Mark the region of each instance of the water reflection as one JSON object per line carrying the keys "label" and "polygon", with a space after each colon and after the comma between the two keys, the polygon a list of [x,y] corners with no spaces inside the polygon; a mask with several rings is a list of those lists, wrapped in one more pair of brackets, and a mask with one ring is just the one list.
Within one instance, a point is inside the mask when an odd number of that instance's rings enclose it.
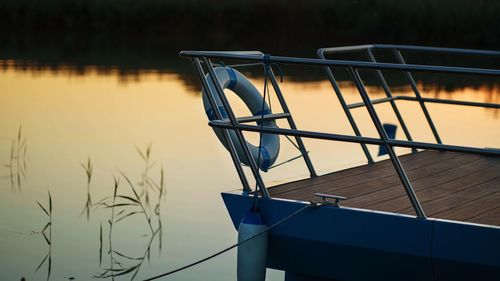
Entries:
{"label": "water reflection", "polygon": [[[441,99],[451,99],[473,101],[478,101],[486,103],[493,103],[500,104],[500,85],[483,85],[475,87],[465,87],[458,91],[447,91],[446,86],[440,85],[435,85],[434,87],[427,85],[419,84],[418,86],[422,88],[427,94],[430,97]],[[496,118],[500,117],[500,110],[493,108],[482,108]],[[480,94],[482,97],[479,101],[479,96]]]}
{"label": "water reflection", "polygon": [[47,275],[46,280],[50,279],[52,268],[52,234],[52,198],[50,192],[48,194],[49,201],[48,199],[48,204],[44,207],[41,203],[37,201],[38,205],[48,218],[48,221],[40,232],[46,243],[47,243],[48,249],[47,253],[37,267],[35,271],[36,273],[45,263],[47,268]]}
{"label": "water reflection", "polygon": [[[63,61],[58,60],[51,62],[36,60],[10,60],[0,59],[0,72],[16,71],[28,73],[36,77],[42,74],[50,73],[55,76],[70,77],[78,77],[94,75],[113,77],[121,84],[140,83],[151,77],[155,77],[161,81],[174,79],[180,81],[193,93],[200,94],[200,84],[196,75],[188,60],[179,58],[177,53],[172,53],[161,58],[161,63],[147,66],[139,65],[100,63],[93,64]],[[499,81],[494,77],[477,76],[472,79],[465,79],[460,75],[437,75],[433,73],[412,73],[417,83],[426,89],[449,93],[469,87],[478,88],[494,91],[500,86]],[[407,63],[466,67],[489,68],[498,69],[500,65],[500,59],[494,58],[490,60],[478,58],[472,63],[470,59],[463,59],[455,57],[450,64],[450,58],[445,56],[417,56],[409,54]],[[288,81],[304,83],[315,83],[328,79],[321,67],[309,67],[281,64],[275,64],[277,73],[283,74]],[[392,87],[405,87],[409,86],[407,79],[402,73],[393,71],[384,71],[384,76]],[[264,75],[262,65],[252,65],[254,66],[239,68],[245,75],[252,78],[262,80]],[[373,70],[359,70],[366,86],[380,86],[380,83]],[[351,81],[351,77],[345,68],[335,68],[335,78],[341,82]],[[343,59],[361,60],[357,58],[347,57]],[[382,60],[378,62],[395,62]],[[281,55],[279,52],[272,55]],[[314,51],[309,54],[314,56]]]}
{"label": "water reflection", "polygon": [[92,206],[92,201],[91,197],[90,186],[92,178],[93,170],[93,166],[91,162],[91,158],[90,155],[86,163],[81,163],[82,168],[84,169],[87,181],[86,180],[87,199],[81,214],[80,215],[86,214],[87,222],[90,218],[90,213]]}
{"label": "water reflection", "polygon": [[22,181],[26,178],[27,164],[28,160],[27,151],[27,138],[23,134],[22,129],[22,125],[20,125],[18,130],[17,137],[12,140],[10,148],[10,152],[9,163],[4,165],[9,171],[9,175],[3,178],[10,178],[10,185],[12,191],[22,191]]}
{"label": "water reflection", "polygon": [[[120,178],[114,177],[114,181],[113,196],[105,198],[96,204],[112,211],[108,223],[108,251],[109,263],[107,267],[102,267],[103,253],[103,231],[101,222],[100,229],[99,266],[104,269],[101,273],[94,275],[95,278],[104,279],[127,276],[132,280],[136,277],[145,261],[150,262],[151,256],[151,248],[154,241],[158,240],[158,252],[160,255],[162,248],[162,238],[163,234],[161,214],[161,203],[165,198],[166,194],[163,168],[161,168],[158,182],[153,179],[150,173],[155,164],[152,160],[152,147],[150,143],[144,150],[135,147],[138,153],[144,162],[144,170],[141,176],[141,180],[137,185],[132,183],[128,175],[122,172]],[[127,254],[123,251],[116,250],[113,246],[114,233],[113,230],[116,224],[120,223],[136,223],[136,220],[129,220],[133,215],[138,215],[144,218],[144,223],[147,224],[150,233],[146,234],[149,238],[142,255],[138,256],[132,256]],[[129,192],[119,189],[121,180],[123,178],[129,188]]]}
{"label": "water reflection", "polygon": [[132,68],[113,65],[99,65],[79,64],[63,62],[56,62],[52,63],[34,60],[4,60],[0,59],[0,71],[7,72],[12,71],[28,73],[35,77],[49,73],[54,76],[69,77],[81,77],[96,74],[100,76],[106,76],[116,78],[119,83],[125,85],[131,83],[141,83],[146,77],[153,76],[160,80],[166,80],[171,79],[173,75],[178,79],[185,81],[185,85],[194,89],[198,87],[195,75],[189,65],[183,65],[187,61],[174,57],[170,57],[170,61],[175,65],[173,68],[168,67],[154,68]]}
{"label": "water reflection", "polygon": [[[37,265],[42,264],[37,273],[44,275],[50,257],[52,261],[50,279],[59,280],[72,276],[79,280],[87,280],[93,275],[114,279],[127,279],[160,274],[170,269],[182,266],[227,246],[237,237],[220,196],[220,192],[239,188],[240,184],[229,157],[208,126],[197,86],[190,87],[175,73],[160,78],[154,73],[143,72],[138,82],[122,84],[117,73],[101,75],[95,72],[86,72],[80,76],[68,76],[63,72],[40,71],[35,73],[10,69],[3,72],[0,84],[3,109],[0,113],[0,154],[5,164],[9,163],[11,152],[17,153],[16,143],[25,139],[28,175],[24,181],[21,173],[22,193],[11,191],[9,167],[4,167],[5,180],[0,181],[0,220],[3,224],[1,234],[0,252],[16,255],[0,255],[0,260],[9,270],[0,272],[1,280],[18,280],[25,275],[28,280],[42,279],[33,272]],[[280,85],[299,129],[353,134],[328,81],[318,79],[305,82],[289,79],[293,72],[283,68],[286,80]],[[496,111],[475,108],[429,104],[429,110],[438,128],[447,142],[482,147],[498,147],[500,133]],[[311,158],[320,173],[325,173],[357,164],[365,159],[357,145],[305,140]],[[176,275],[176,280],[234,280],[236,275],[235,256],[230,253]],[[47,243],[42,234],[32,237],[18,233],[28,233],[40,224],[41,210],[34,202],[44,198],[43,206],[47,209],[46,196],[48,188],[57,205],[51,244],[51,254],[45,260],[39,255],[47,251]],[[500,101],[499,88],[467,87],[449,93],[419,84],[423,95],[474,101]],[[416,103],[401,101],[401,111],[416,140],[433,140]],[[292,161],[263,176],[269,185],[303,176],[307,173],[302,161]],[[364,136],[377,135],[364,108],[352,111]],[[348,103],[359,102],[359,95],[350,82],[342,82],[341,87]],[[297,156],[296,148],[284,139],[278,163]],[[382,104],[377,106],[383,122],[398,123],[390,108]],[[230,100],[237,115],[247,115],[246,107],[232,94]],[[383,88],[367,86],[371,98],[384,97]],[[392,89],[395,94],[409,94],[412,90],[403,87]],[[260,90],[263,81],[257,74],[250,79]],[[269,280],[283,280],[283,273],[276,272]],[[115,278],[115,272],[122,273],[133,268],[130,272]],[[404,138],[399,129],[395,138]],[[162,233],[168,227],[168,240]],[[22,121],[23,127],[19,138],[19,125]],[[377,147],[370,147],[372,153],[376,154]],[[91,206],[88,217],[85,206]]]}
{"label": "water reflection", "polygon": [[[131,256],[124,253],[113,248],[113,238],[111,237],[112,225],[110,224],[108,244],[109,242],[109,249],[107,253],[109,260],[109,267],[104,267],[104,269],[100,263],[99,267],[103,268],[102,272],[94,275],[94,278],[101,279],[109,279],[113,280],[117,277],[130,277],[130,280],[134,280],[141,269],[145,261],[151,262],[151,248],[155,239],[161,240],[161,228],[158,228],[150,237],[144,248],[144,253],[140,256]],[[161,253],[161,246],[158,247],[158,252]]]}

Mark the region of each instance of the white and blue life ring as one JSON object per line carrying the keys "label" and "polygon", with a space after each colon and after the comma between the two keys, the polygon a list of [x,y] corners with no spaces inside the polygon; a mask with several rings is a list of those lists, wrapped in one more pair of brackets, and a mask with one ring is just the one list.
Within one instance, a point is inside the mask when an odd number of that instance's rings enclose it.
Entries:
{"label": "white and blue life ring", "polygon": [[[251,112],[253,116],[259,116],[271,113],[268,105],[263,101],[263,97],[252,83],[241,73],[229,67],[217,67],[214,70],[222,88],[231,90],[244,102]],[[260,159],[258,165],[260,169],[267,172],[269,168],[273,165],[278,156],[280,147],[279,136],[275,134],[263,133],[259,157],[259,147],[247,142],[249,148],[254,160]],[[249,165],[249,161],[246,157],[234,131],[229,129],[229,135],[239,158],[242,163]],[[223,118],[229,118],[224,108],[220,98],[211,80],[207,75],[208,86],[210,90],[215,96],[216,104]],[[207,93],[203,92],[203,102],[205,110],[209,120],[215,120],[216,116],[207,97]],[[215,133],[227,150],[229,145],[225,142],[223,134],[220,128],[213,128]],[[272,127],[277,128],[275,120],[265,120],[262,125],[265,127]]]}

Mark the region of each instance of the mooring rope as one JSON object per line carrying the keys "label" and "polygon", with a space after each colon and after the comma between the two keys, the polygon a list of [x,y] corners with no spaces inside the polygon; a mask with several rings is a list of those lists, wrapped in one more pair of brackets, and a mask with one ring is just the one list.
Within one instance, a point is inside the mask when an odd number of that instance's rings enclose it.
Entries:
{"label": "mooring rope", "polygon": [[[262,148],[263,132],[262,133],[264,123],[265,107],[266,97],[268,90],[268,77],[270,69],[269,60],[270,56],[266,54],[265,56],[264,54],[264,76],[265,74],[264,81],[263,96],[262,100],[261,113],[261,117],[259,133],[259,144],[258,149],[257,166],[260,167],[261,152]],[[257,184],[256,182],[256,188],[255,188],[257,191]]]}
{"label": "mooring rope", "polygon": [[[296,156],[284,161],[274,165],[268,168],[268,170],[271,170],[272,169],[288,163],[303,157],[303,154],[299,154],[301,155]],[[306,154],[310,152],[308,151],[306,151]]]}
{"label": "mooring rope", "polygon": [[300,213],[310,207],[317,207],[319,203],[315,203],[311,202],[310,204],[306,205],[280,220],[269,226],[261,231],[250,237],[238,243],[232,245],[211,255],[199,260],[171,271],[152,277],[143,280],[146,281],[153,280],[170,275],[175,273],[189,268],[209,260],[218,256],[228,251],[245,243],[270,230],[286,221]]}
{"label": "mooring rope", "polygon": [[[271,55],[266,54],[263,59],[264,69],[264,85],[262,103],[261,113],[261,117],[259,133],[259,148],[258,153],[257,164],[259,167],[260,159],[260,155],[262,143],[263,131],[262,133],[263,128],[264,112],[266,96],[267,96],[270,110],[272,113],[271,97],[268,84],[268,78],[272,71],[272,65],[275,65],[279,72],[280,78],[280,82],[283,82],[283,72],[278,64],[271,64],[269,60]],[[278,164],[276,164],[268,168],[268,170],[275,168],[284,164],[286,164],[302,157],[303,157],[302,151],[298,145],[294,142],[285,134],[286,139],[302,154],[298,156],[293,157]],[[256,184],[256,191],[257,189],[257,182]]]}

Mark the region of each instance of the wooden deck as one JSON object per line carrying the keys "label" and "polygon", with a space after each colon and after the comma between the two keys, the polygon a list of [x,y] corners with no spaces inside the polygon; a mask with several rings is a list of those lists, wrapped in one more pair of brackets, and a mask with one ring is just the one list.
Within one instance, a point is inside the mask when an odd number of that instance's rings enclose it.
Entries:
{"label": "wooden deck", "polygon": [[[429,151],[418,152],[418,153],[401,156],[400,159],[427,217],[447,219],[500,226],[500,157],[492,157],[461,153]],[[341,205],[344,206],[414,215],[414,211],[402,185],[390,161],[385,160],[372,164],[348,169],[317,177],[270,187],[269,192],[272,197],[309,201],[318,199],[314,193],[323,193],[348,197]]]}

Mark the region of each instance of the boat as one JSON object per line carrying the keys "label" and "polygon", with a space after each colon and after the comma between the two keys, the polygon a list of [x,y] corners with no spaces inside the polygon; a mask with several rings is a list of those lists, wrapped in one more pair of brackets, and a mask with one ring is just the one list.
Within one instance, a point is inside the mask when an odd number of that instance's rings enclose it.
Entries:
{"label": "boat", "polygon": [[[500,69],[424,64],[407,64],[404,55],[410,53],[499,58],[500,52],[494,51],[399,45],[362,45],[342,47],[322,48],[317,51],[317,57],[307,58],[276,56],[260,52],[182,51],[180,56],[191,60],[201,84],[210,125],[229,152],[242,185],[241,189],[221,193],[233,225],[238,228],[247,214],[257,205],[259,214],[268,227],[268,237],[265,255],[265,267],[285,271],[285,281],[320,280],[500,280],[500,149],[445,144],[426,106],[437,103],[456,106],[500,109],[500,104],[423,97],[413,73],[423,73],[462,75],[464,80],[484,76],[500,78]],[[301,67],[317,67],[322,69],[341,105],[354,133],[349,135],[303,130],[297,127],[277,80],[275,73],[279,64],[292,64]],[[304,143],[304,138],[341,142],[358,143],[366,158],[366,164],[321,175],[317,174]],[[279,148],[271,136],[286,136],[294,140],[310,176],[304,179],[267,187],[261,174],[272,165]],[[254,104],[255,92],[249,85],[240,82],[238,68],[256,64],[263,66],[265,82],[273,88],[282,110],[272,112],[265,106],[266,92],[258,96],[262,102],[262,111]],[[434,137],[434,142],[414,141],[397,105],[400,100],[417,102]],[[347,104],[336,78],[338,68],[347,71],[362,99],[360,103]],[[390,125],[382,123],[375,105],[389,102],[407,139],[395,139]],[[379,137],[362,136],[351,110],[361,107],[366,108]],[[240,96],[252,111],[252,116],[235,116],[223,89],[246,92]],[[375,74],[387,97],[370,100],[360,72],[368,70]],[[414,96],[392,94],[385,72],[396,72],[404,76]],[[253,146],[246,141],[243,132],[258,132],[261,136],[260,146]],[[375,161],[366,145],[379,145],[381,154],[387,154],[386,159]],[[347,60],[333,59],[340,53],[356,53],[364,56],[366,60]],[[392,62],[378,62],[375,54],[381,50],[392,55]],[[396,147],[412,148],[410,153],[399,155],[394,151]],[[278,118],[286,121],[290,128],[279,128],[275,122]],[[250,186],[249,173],[257,187],[254,191]],[[490,129],[500,130],[500,126]]]}

